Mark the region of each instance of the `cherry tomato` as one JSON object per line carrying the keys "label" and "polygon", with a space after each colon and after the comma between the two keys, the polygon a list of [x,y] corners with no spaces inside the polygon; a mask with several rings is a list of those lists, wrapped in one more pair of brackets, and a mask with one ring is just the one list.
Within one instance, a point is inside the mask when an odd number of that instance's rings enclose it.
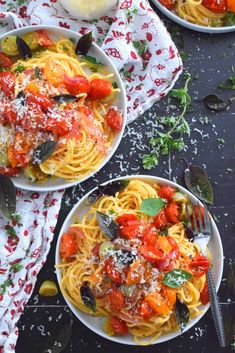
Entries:
{"label": "cherry tomato", "polygon": [[42,128],[47,120],[47,117],[39,106],[35,106],[35,107],[31,109],[30,113],[27,113],[27,111],[21,119],[20,118],[19,125],[22,126],[26,131],[31,132],[36,132],[41,128]]}
{"label": "cherry tomato", "polygon": [[210,266],[210,262],[209,261],[205,256],[200,253],[198,253],[192,260],[190,264],[189,263],[189,268],[192,273],[195,277],[200,277],[205,274],[208,270]]}
{"label": "cherry tomato", "polygon": [[75,95],[82,93],[88,93],[90,90],[90,84],[89,80],[85,77],[81,75],[77,75],[72,78],[71,78],[66,75],[64,75],[64,83],[66,88],[70,94]]}
{"label": "cherry tomato", "polygon": [[177,190],[173,187],[165,185],[163,185],[158,191],[158,196],[161,198],[163,198],[169,201],[172,198],[176,191]]}
{"label": "cherry tomato", "polygon": [[207,281],[206,281],[204,286],[200,294],[200,300],[203,305],[207,305],[205,304],[209,303],[210,299],[209,298],[209,290]]}
{"label": "cherry tomato", "polygon": [[13,73],[9,72],[0,72],[0,87],[1,89],[5,94],[8,98],[10,98],[14,95],[15,87],[15,80],[16,78]]}
{"label": "cherry tomato", "polygon": [[37,42],[40,46],[44,47],[48,47],[54,44],[53,43],[52,41],[47,34],[47,32],[43,30],[38,30],[37,33],[38,37]]}
{"label": "cherry tomato", "polygon": [[74,236],[68,233],[64,233],[61,238],[60,243],[59,250],[60,256],[62,259],[67,260],[77,253],[77,243]]}
{"label": "cherry tomato", "polygon": [[11,106],[8,105],[4,107],[4,116],[5,116],[8,123],[11,123],[15,125],[17,121],[17,114],[13,109]]}
{"label": "cherry tomato", "polygon": [[114,287],[112,288],[111,288],[107,295],[108,298],[110,303],[110,307],[112,311],[112,312],[119,313],[125,306],[125,299],[123,293],[118,289]]}
{"label": "cherry tomato", "polygon": [[227,11],[235,13],[235,4],[234,0],[227,0]]}
{"label": "cherry tomato", "polygon": [[110,325],[111,329],[114,333],[118,335],[125,336],[128,334],[128,328],[125,322],[117,317],[114,317],[114,316],[110,318]]}
{"label": "cherry tomato", "polygon": [[10,167],[0,167],[0,174],[3,174],[10,177],[18,175],[20,171],[20,169],[15,167],[16,168]]}
{"label": "cherry tomato", "polygon": [[123,119],[121,115],[118,111],[118,110],[114,108],[110,108],[108,112],[107,111],[106,119],[107,123],[111,129],[118,131],[121,131],[123,123]]}
{"label": "cherry tomato", "polygon": [[158,234],[156,229],[155,226],[151,225],[144,231],[142,241],[145,244],[152,246],[154,246],[156,242]]}
{"label": "cherry tomato", "polygon": [[166,206],[165,211],[165,213],[167,218],[170,223],[178,223],[179,219],[179,207],[175,202],[171,202]]}
{"label": "cherry tomato", "polygon": [[119,229],[118,227],[119,235],[119,236],[124,237],[128,239],[130,239],[138,237],[140,234],[140,224],[141,224],[139,219],[136,215],[130,214],[124,214],[116,219],[117,224],[118,222]]}
{"label": "cherry tomato", "polygon": [[111,94],[112,90],[112,83],[104,79],[95,79],[91,81],[90,86],[90,91],[88,95],[88,97],[92,100],[98,100],[106,98],[107,96]]}
{"label": "cherry tomato", "polygon": [[52,105],[52,102],[44,95],[40,93],[33,93],[27,92],[26,97],[27,104],[32,105],[34,105],[39,106],[42,110],[46,112]]}
{"label": "cherry tomato", "polygon": [[111,257],[105,262],[104,267],[104,269],[111,280],[114,283],[118,285],[121,285],[123,283],[122,274],[122,273],[116,270]]}
{"label": "cherry tomato", "polygon": [[204,6],[211,11],[215,13],[221,13],[225,11],[226,11],[226,0],[203,0],[202,3],[203,7]]}
{"label": "cherry tomato", "polygon": [[0,67],[5,68],[11,68],[11,66],[12,66],[14,62],[13,61],[9,56],[2,52],[0,52]]}
{"label": "cherry tomato", "polygon": [[46,131],[50,131],[54,133],[59,137],[60,137],[64,136],[70,132],[70,128],[68,122],[65,118],[57,119],[58,118],[49,117],[47,120],[46,126],[44,130]]}
{"label": "cherry tomato", "polygon": [[146,320],[147,320],[153,316],[155,314],[153,310],[148,304],[145,300],[143,300],[140,306],[140,315]]}
{"label": "cherry tomato", "polygon": [[159,0],[160,3],[168,9],[170,10],[173,9],[175,1],[176,0]]}
{"label": "cherry tomato", "polygon": [[156,228],[161,229],[161,228],[165,228],[168,223],[168,221],[166,215],[165,210],[161,210],[154,218],[154,221],[153,222],[156,227]]}
{"label": "cherry tomato", "polygon": [[148,245],[141,245],[143,246],[139,246],[138,250],[140,253],[147,261],[155,263],[163,258],[163,256],[162,252],[155,247]]}

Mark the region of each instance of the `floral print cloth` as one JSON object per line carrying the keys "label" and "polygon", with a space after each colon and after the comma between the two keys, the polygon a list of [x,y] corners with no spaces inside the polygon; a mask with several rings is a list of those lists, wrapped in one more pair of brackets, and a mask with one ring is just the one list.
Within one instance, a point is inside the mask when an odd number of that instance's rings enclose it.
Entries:
{"label": "floral print cloth", "polygon": [[[165,27],[146,0],[119,0],[118,8],[96,21],[79,21],[75,19],[64,10],[58,0],[0,0],[0,34],[25,25],[54,25],[70,29],[83,34],[92,30],[96,42],[107,54],[119,70],[125,85],[128,103],[128,123],[134,120],[169,92],[182,71],[182,62],[178,52]],[[14,353],[18,335],[17,322],[27,303],[33,290],[37,275],[45,262],[49,251],[60,207],[63,192],[45,193],[25,192],[17,190],[17,213],[15,218],[8,222],[0,216],[0,353]]]}

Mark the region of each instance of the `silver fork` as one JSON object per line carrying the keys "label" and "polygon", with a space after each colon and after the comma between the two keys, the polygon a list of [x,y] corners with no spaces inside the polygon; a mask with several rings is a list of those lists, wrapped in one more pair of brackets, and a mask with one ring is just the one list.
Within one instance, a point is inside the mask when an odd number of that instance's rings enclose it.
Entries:
{"label": "silver fork", "polygon": [[[194,210],[192,214],[192,219],[191,223],[194,230],[195,237],[194,241],[200,248],[203,255],[207,257],[207,246],[209,242],[212,232],[211,221],[209,213],[205,204],[204,205],[204,222],[203,222],[200,210],[200,206],[198,203],[198,223],[196,217]],[[210,305],[215,326],[220,346],[225,347],[226,345],[226,341],[223,321],[220,303],[219,304],[219,299],[217,295],[212,271],[210,267],[207,273],[207,280],[208,284],[210,301]]]}

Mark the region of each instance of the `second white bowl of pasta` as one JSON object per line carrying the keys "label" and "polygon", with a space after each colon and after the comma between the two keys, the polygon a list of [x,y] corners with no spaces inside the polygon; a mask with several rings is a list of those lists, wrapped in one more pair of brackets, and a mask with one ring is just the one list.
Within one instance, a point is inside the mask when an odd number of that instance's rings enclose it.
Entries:
{"label": "second white bowl of pasta", "polygon": [[52,191],[69,187],[85,180],[101,169],[110,159],[119,145],[124,131],[126,120],[126,95],[123,83],[117,70],[109,58],[97,45],[93,43],[91,33],[81,38],[80,34],[66,29],[52,26],[29,26],[9,32],[0,36],[0,43],[1,55],[4,59],[5,71],[0,73],[1,116],[0,121],[0,144],[1,148],[0,163],[1,173],[11,176],[15,186],[25,190],[42,191]]}
{"label": "second white bowl of pasta", "polygon": [[[211,263],[217,291],[221,281],[223,269],[223,248],[218,230],[212,218],[212,236],[208,249],[208,259],[203,258],[204,268],[199,270],[197,261],[201,251],[190,238],[185,225],[188,221],[184,208],[199,207],[199,201],[189,192],[181,186],[162,178],[151,176],[140,176],[136,175],[114,179],[93,190],[83,197],[68,215],[63,225],[58,238],[55,257],[57,278],[64,298],[75,316],[90,329],[105,338],[120,343],[130,345],[144,345],[155,344],[167,341],[181,335],[180,324],[185,332],[199,321],[209,308],[206,286],[206,273]],[[186,326],[177,315],[182,309],[188,313],[189,319]]]}

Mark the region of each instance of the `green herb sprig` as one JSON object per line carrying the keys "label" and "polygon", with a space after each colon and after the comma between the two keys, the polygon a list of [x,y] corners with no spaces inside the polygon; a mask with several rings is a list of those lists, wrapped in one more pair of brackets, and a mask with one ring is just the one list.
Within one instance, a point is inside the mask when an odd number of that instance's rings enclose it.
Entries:
{"label": "green herb sprig", "polygon": [[222,82],[217,86],[221,89],[224,90],[228,89],[235,90],[235,76],[232,76],[228,78],[227,81],[223,82]]}
{"label": "green herb sprig", "polygon": [[151,153],[142,155],[142,161],[144,169],[150,170],[159,163],[159,159],[164,155],[168,154],[172,151],[182,151],[185,146],[183,135],[186,134],[190,135],[190,127],[185,119],[185,115],[191,103],[191,98],[188,91],[188,86],[191,79],[191,74],[187,73],[184,78],[185,78],[185,83],[183,87],[178,89],[174,89],[170,92],[170,96],[177,98],[182,109],[181,115],[177,116],[173,116],[161,117],[157,118],[157,128],[153,132],[154,137],[150,138],[149,143],[151,147]]}

